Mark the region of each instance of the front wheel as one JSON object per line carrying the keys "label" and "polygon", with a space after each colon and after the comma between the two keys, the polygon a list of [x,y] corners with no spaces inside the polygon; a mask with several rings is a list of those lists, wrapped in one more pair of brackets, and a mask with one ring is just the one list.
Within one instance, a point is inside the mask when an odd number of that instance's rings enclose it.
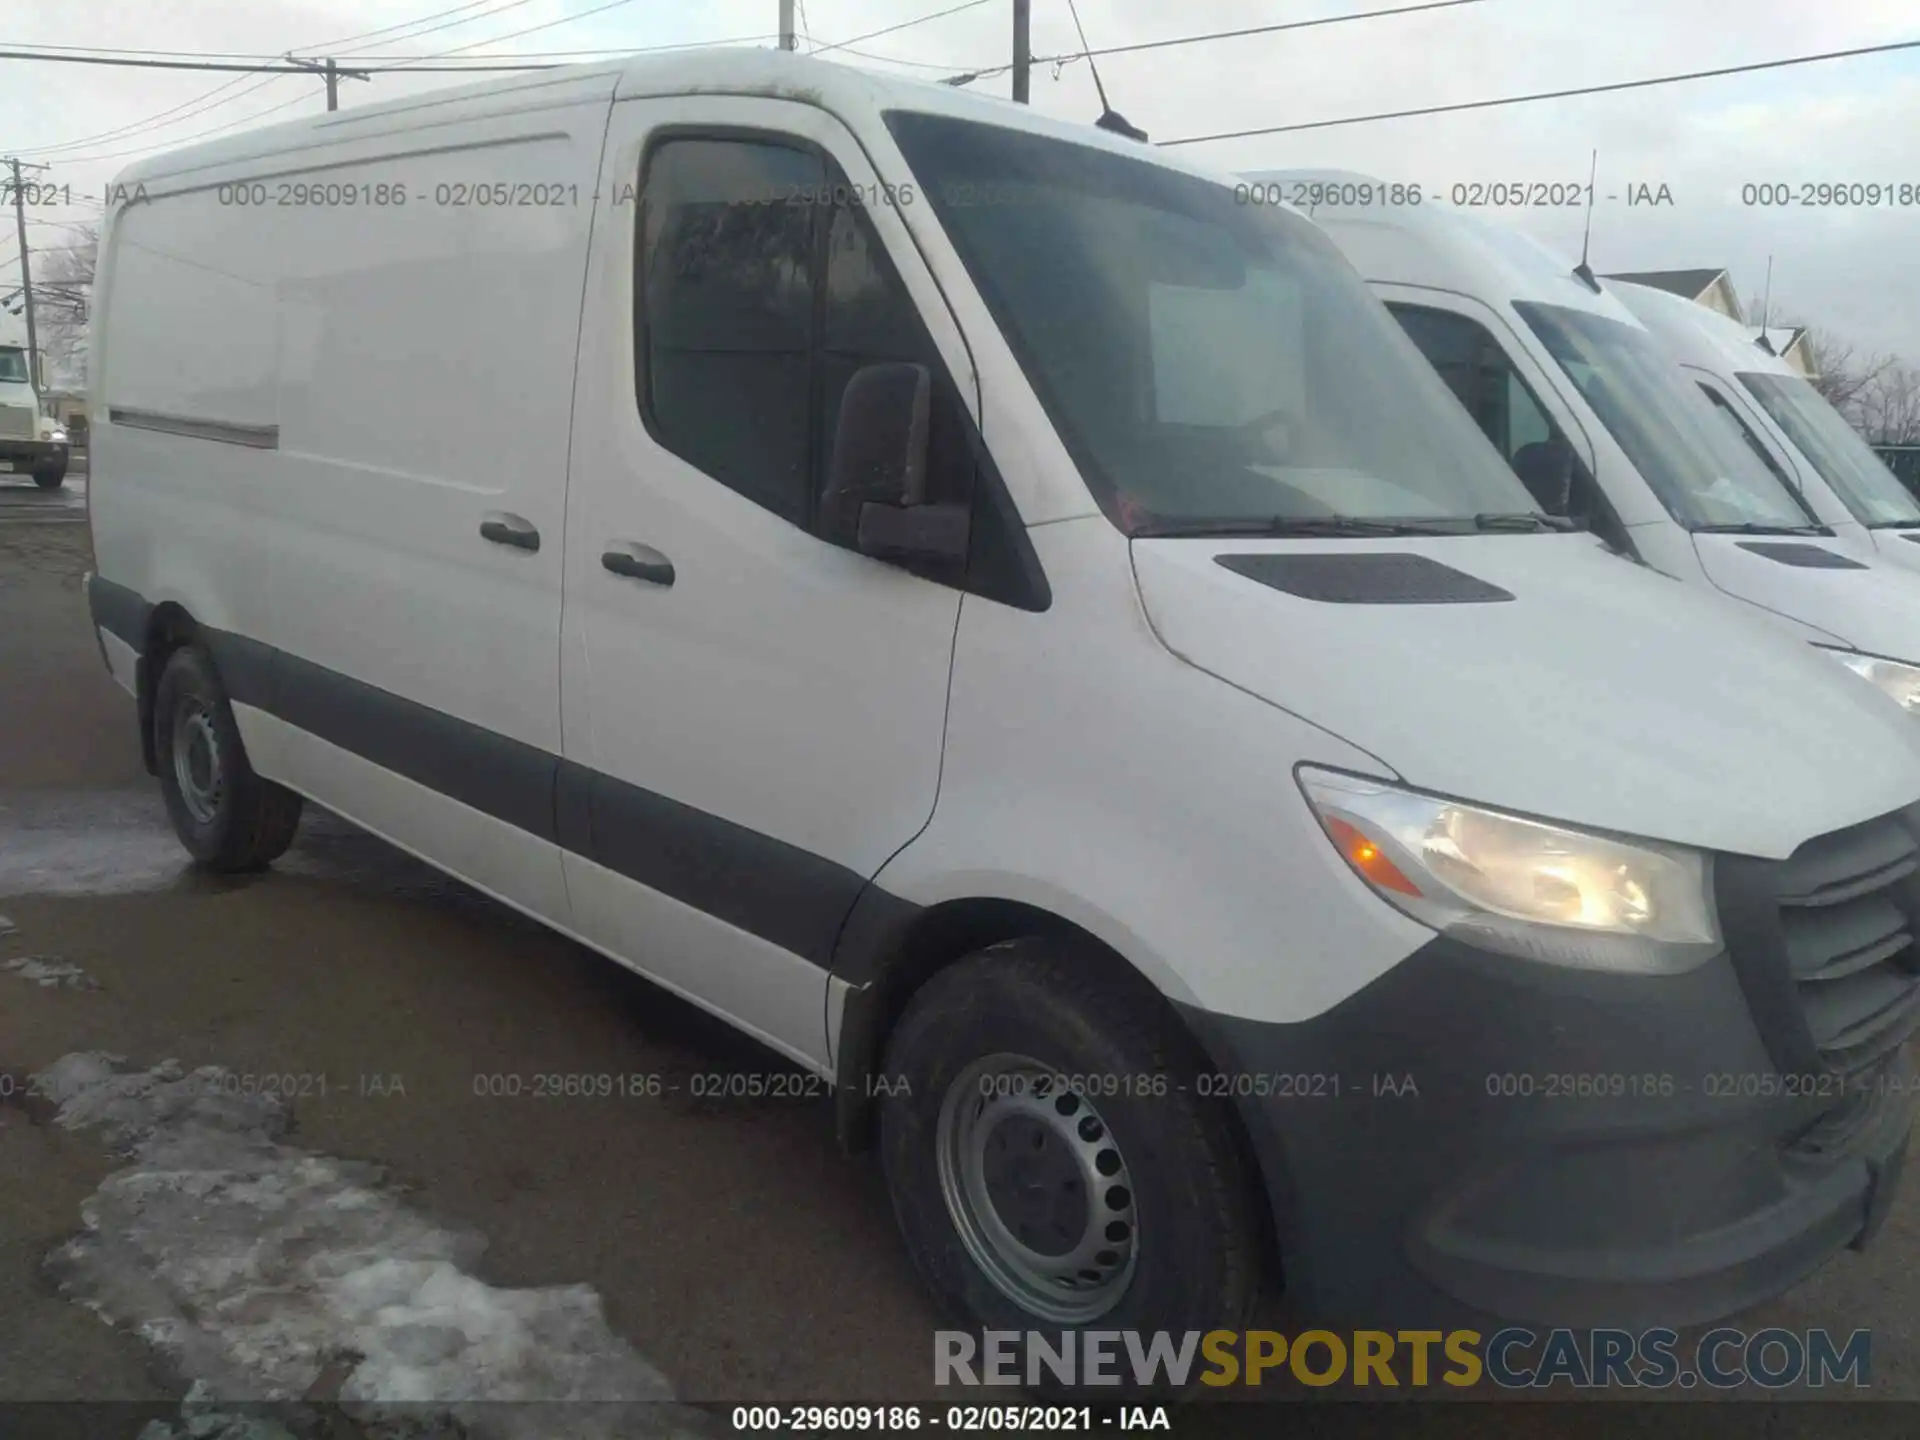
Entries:
{"label": "front wheel", "polygon": [[1258,1238],[1248,1178],[1224,1109],[1193,1092],[1198,1056],[1168,1010],[1109,984],[1102,965],[1045,938],[998,943],[936,975],[913,999],[889,1041],[881,1116],[881,1155],[899,1221],[916,1266],[945,1308],[979,1329],[1198,1331],[1239,1327],[1253,1302],[1258,1282]]}
{"label": "front wheel", "polygon": [[292,843],[302,811],[302,797],[255,774],[249,762],[228,701],[209,656],[199,647],[187,646],[169,656],[158,685],[154,708],[155,739],[164,799],[176,833],[195,861],[212,870],[229,873],[259,870],[281,855]]}
{"label": "front wheel", "polygon": [[60,488],[64,483],[67,470],[67,460],[63,457],[57,460],[45,462],[35,467],[32,472],[32,478],[39,488],[50,490]]}

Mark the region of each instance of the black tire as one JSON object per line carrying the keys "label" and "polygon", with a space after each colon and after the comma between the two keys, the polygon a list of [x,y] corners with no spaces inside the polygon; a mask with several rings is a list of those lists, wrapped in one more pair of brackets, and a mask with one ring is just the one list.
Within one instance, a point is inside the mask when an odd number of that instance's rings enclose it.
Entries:
{"label": "black tire", "polygon": [[[1258,1294],[1261,1252],[1250,1180],[1222,1102],[1196,1096],[1192,1079],[1202,1065],[1196,1048],[1166,1007],[1113,982],[1112,960],[1038,937],[998,943],[940,972],[914,996],[888,1042],[880,1123],[880,1157],[913,1262],[943,1308],[971,1330],[1040,1330],[1052,1342],[1064,1330],[1204,1331],[1240,1328]],[[1115,1077],[1122,1094],[1091,1090],[1075,1101],[1091,1102],[1093,1129],[1081,1136],[1107,1134],[1124,1156],[1135,1228],[1130,1278],[1103,1314],[1067,1322],[1037,1313],[1008,1294],[969,1253],[942,1189],[940,1116],[950,1086],[968,1094],[970,1067],[1001,1053],[1029,1057],[1064,1077]],[[1068,1210],[1111,1225],[1112,1210],[1082,1209],[1069,1197]]]}
{"label": "black tire", "polygon": [[32,472],[32,478],[39,488],[51,490],[63,487],[67,470],[67,464],[65,459],[55,463],[35,468]]}
{"label": "black tire", "polygon": [[[195,645],[175,650],[168,658],[157,687],[154,706],[155,750],[166,807],[177,835],[197,863],[218,873],[259,871],[285,852],[295,836],[302,810],[302,797],[255,774],[249,762],[228,701],[208,654]],[[195,765],[195,749],[207,762],[203,768]],[[187,748],[183,759],[176,750],[177,739]]]}

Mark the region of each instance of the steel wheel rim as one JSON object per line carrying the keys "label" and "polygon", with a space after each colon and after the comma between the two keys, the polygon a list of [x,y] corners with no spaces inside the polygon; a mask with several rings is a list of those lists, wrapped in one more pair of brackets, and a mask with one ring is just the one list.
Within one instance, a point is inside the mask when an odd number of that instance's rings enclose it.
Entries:
{"label": "steel wheel rim", "polygon": [[1035,1317],[1061,1324],[1086,1324],[1113,1309],[1129,1286],[1137,1264],[1139,1244],[1133,1179],[1117,1142],[1087,1095],[1075,1093],[1055,1070],[1023,1055],[997,1054],[973,1062],[948,1086],[937,1122],[936,1151],[941,1189],[952,1223],[971,1259],[1002,1294]]}
{"label": "steel wheel rim", "polygon": [[176,785],[186,809],[196,824],[211,824],[217,817],[224,798],[225,776],[219,740],[209,708],[201,701],[189,698],[179,707],[172,730],[172,761]]}

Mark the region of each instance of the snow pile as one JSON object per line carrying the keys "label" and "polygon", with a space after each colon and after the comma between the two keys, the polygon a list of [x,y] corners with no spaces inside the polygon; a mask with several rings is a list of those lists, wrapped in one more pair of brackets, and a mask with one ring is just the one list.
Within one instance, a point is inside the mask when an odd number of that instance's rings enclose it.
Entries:
{"label": "snow pile", "polygon": [[0,962],[0,971],[10,972],[25,980],[46,988],[56,987],[80,990],[99,989],[98,984],[77,965],[59,961],[52,957],[25,956]]}
{"label": "snow pile", "polygon": [[288,1115],[274,1095],[244,1094],[218,1066],[185,1072],[172,1060],[145,1072],[123,1071],[119,1057],[84,1052],[66,1056],[37,1076],[41,1091],[59,1103],[58,1124],[99,1130],[130,1159],[82,1205],[84,1231],[49,1256],[48,1270],[63,1292],[140,1334],[166,1354],[205,1399],[225,1402],[337,1400],[357,1419],[406,1419],[407,1433],[434,1433],[447,1421],[474,1437],[582,1439],[701,1434],[701,1418],[674,1405],[666,1379],[608,1329],[597,1294],[585,1285],[502,1291],[467,1274],[485,1242],[433,1224],[381,1189],[377,1167],[310,1154],[283,1143]]}

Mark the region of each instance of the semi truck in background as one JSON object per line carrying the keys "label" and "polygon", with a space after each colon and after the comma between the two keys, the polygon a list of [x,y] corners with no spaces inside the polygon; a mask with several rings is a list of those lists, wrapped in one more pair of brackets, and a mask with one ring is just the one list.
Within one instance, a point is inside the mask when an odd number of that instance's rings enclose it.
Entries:
{"label": "semi truck in background", "polygon": [[25,347],[0,343],[0,472],[28,473],[42,489],[56,489],[64,484],[69,458],[68,435],[44,409]]}

